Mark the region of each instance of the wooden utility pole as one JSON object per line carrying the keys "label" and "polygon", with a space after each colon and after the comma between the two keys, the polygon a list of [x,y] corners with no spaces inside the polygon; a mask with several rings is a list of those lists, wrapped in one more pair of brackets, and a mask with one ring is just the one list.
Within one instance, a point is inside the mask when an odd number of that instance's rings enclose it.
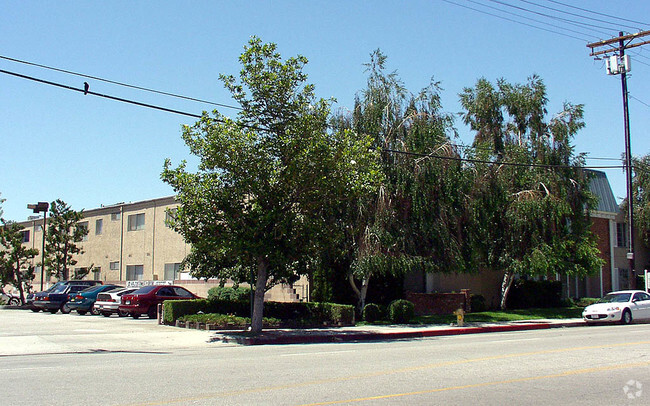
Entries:
{"label": "wooden utility pole", "polygon": [[[634,34],[624,35],[623,32],[619,32],[619,37],[593,43],[587,45],[591,50],[591,56],[598,57],[603,54],[606,58],[607,73],[611,75],[620,74],[622,87],[623,98],[625,141],[625,164],[626,174],[628,231],[629,239],[628,238],[629,246],[627,256],[629,263],[629,268],[628,272],[630,288],[636,289],[636,279],[634,251],[634,239],[633,200],[631,153],[629,118],[627,80],[627,72],[629,72],[631,67],[629,56],[625,56],[625,50],[641,46],[646,44],[650,44],[650,41],[634,42],[644,37],[650,36],[650,31],[644,31]],[[596,48],[607,47],[604,50],[596,51]]]}

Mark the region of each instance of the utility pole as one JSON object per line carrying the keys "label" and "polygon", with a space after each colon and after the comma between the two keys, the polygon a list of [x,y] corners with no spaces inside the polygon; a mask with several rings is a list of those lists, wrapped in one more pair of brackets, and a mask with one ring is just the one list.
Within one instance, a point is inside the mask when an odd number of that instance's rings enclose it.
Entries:
{"label": "utility pole", "polygon": [[[626,35],[622,32],[619,32],[619,37],[593,43],[587,45],[591,50],[591,56],[597,57],[603,54],[606,58],[606,62],[607,74],[612,75],[621,74],[621,80],[623,99],[624,121],[625,149],[625,163],[627,196],[628,238],[629,246],[627,256],[629,267],[628,271],[630,288],[636,289],[636,279],[634,249],[634,239],[633,198],[631,151],[629,117],[627,81],[627,72],[631,71],[631,66],[629,56],[625,54],[625,50],[648,44],[650,44],[650,41],[633,42],[639,39],[650,35],[650,31],[644,31],[634,34]],[[595,51],[595,48],[608,47],[600,51]],[[608,56],[609,52],[614,55]]]}

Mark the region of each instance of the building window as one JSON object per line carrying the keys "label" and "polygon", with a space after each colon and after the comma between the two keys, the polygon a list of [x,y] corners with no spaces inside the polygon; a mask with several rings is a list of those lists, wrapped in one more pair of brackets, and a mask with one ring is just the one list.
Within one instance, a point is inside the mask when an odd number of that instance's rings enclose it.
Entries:
{"label": "building window", "polygon": [[627,225],[624,223],[616,223],[616,237],[617,247],[628,247],[627,229]]}
{"label": "building window", "polygon": [[28,230],[23,230],[25,231],[21,231],[22,237],[22,242],[25,243],[29,242],[30,240],[30,231]]}
{"label": "building window", "polygon": [[85,233],[82,239],[82,241],[87,241],[88,239],[88,222],[81,222],[79,223],[78,224],[80,229],[84,229],[85,231]]}
{"label": "building window", "polygon": [[127,265],[126,270],[126,280],[143,280],[144,273],[143,266],[144,265]]}
{"label": "building window", "polygon": [[164,279],[167,280],[175,280],[177,279],[177,275],[180,270],[180,263],[169,263],[164,265]]}
{"label": "building window", "polygon": [[141,214],[131,215],[128,216],[128,231],[144,230],[145,220],[145,215],[146,214],[142,213]]}
{"label": "building window", "polygon": [[119,261],[114,261],[109,263],[109,269],[112,270],[119,270]]}
{"label": "building window", "polygon": [[101,235],[103,232],[103,219],[98,219],[96,220],[95,229],[95,235]]}
{"label": "building window", "polygon": [[166,212],[165,224],[167,227],[171,227],[172,222],[176,220],[177,210],[177,208],[172,208],[174,209],[168,209]]}
{"label": "building window", "polygon": [[93,280],[98,281],[100,280],[101,274],[101,267],[94,267],[92,271],[93,273]]}
{"label": "building window", "polygon": [[42,232],[43,228],[43,226],[39,224],[38,226],[37,224],[35,228],[36,232]]}

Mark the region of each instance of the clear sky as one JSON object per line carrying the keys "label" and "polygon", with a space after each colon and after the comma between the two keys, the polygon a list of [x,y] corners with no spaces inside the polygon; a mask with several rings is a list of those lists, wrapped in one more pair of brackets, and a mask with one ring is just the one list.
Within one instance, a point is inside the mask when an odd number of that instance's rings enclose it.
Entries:
{"label": "clear sky", "polygon": [[[381,1],[122,1],[96,2],[8,1],[0,3],[0,56],[12,58],[138,86],[225,104],[234,104],[218,79],[219,73],[236,74],[241,70],[237,59],[252,34],[267,42],[275,42],[284,57],[302,54],[310,60],[306,70],[319,96],[337,98],[336,108],[350,108],[355,94],[365,87],[364,67],[371,52],[379,47],[388,57],[388,69],[397,71],[410,91],[417,92],[433,78],[441,83],[444,110],[454,113],[461,111],[457,95],[482,77],[495,81],[501,77],[512,83],[523,83],[533,73],[542,77],[548,89],[549,115],[561,110],[563,102],[584,103],[586,127],[575,138],[576,151],[589,153],[588,166],[619,166],[624,147],[622,94],[620,76],[606,76],[604,63],[591,57],[585,44],[618,36],[618,31],[635,32],[650,29],[650,2],[642,0],[626,1],[475,0]],[[194,162],[181,138],[181,124],[193,124],[193,118],[113,101],[0,73],[0,197],[4,199],[4,218],[20,221],[32,214],[25,205],[60,198],[77,210],[173,195],[171,188],[159,180],[165,157],[176,165],[183,159]],[[0,69],[80,88],[86,80],[92,91],[197,114],[216,108],[211,104],[182,100],[1,59]],[[633,155],[649,153],[650,103],[650,44],[630,51],[633,69],[628,77]],[[625,196],[625,176],[620,169],[605,169],[617,199]],[[459,143],[471,144],[472,136],[458,118]],[[222,113],[234,116],[237,110],[218,107]]]}

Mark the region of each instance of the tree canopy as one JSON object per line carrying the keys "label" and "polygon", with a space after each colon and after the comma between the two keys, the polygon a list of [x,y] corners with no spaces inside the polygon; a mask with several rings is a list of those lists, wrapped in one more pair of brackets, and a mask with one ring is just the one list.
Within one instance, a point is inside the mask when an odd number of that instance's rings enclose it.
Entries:
{"label": "tree canopy", "polygon": [[183,137],[191,152],[200,159],[197,172],[190,172],[183,162],[175,170],[167,159],[162,175],[163,180],[173,187],[181,204],[171,225],[192,245],[192,252],[186,260],[186,265],[199,271],[199,277],[243,278],[254,268],[256,277],[252,331],[259,332],[262,327],[263,297],[267,288],[279,282],[293,280],[296,275],[307,272],[309,268],[340,233],[341,225],[329,221],[338,202],[355,200],[374,192],[380,175],[369,137],[361,137],[350,131],[330,131],[328,124],[331,101],[315,98],[313,85],[306,84],[307,75],[302,71],[308,60],[301,56],[289,58],[283,61],[274,44],[252,37],[240,58],[242,69],[238,79],[230,75],[220,75],[222,82],[242,108],[236,119],[230,119],[215,110],[211,115],[207,113],[194,125],[183,127]]}
{"label": "tree canopy", "polygon": [[70,267],[75,265],[77,262],[74,255],[83,253],[82,248],[77,245],[86,236],[89,230],[80,223],[83,217],[83,212],[74,210],[62,200],[58,199],[50,204],[46,236],[46,246],[45,269],[49,275],[54,275],[56,278],[66,280],[71,278]]}

